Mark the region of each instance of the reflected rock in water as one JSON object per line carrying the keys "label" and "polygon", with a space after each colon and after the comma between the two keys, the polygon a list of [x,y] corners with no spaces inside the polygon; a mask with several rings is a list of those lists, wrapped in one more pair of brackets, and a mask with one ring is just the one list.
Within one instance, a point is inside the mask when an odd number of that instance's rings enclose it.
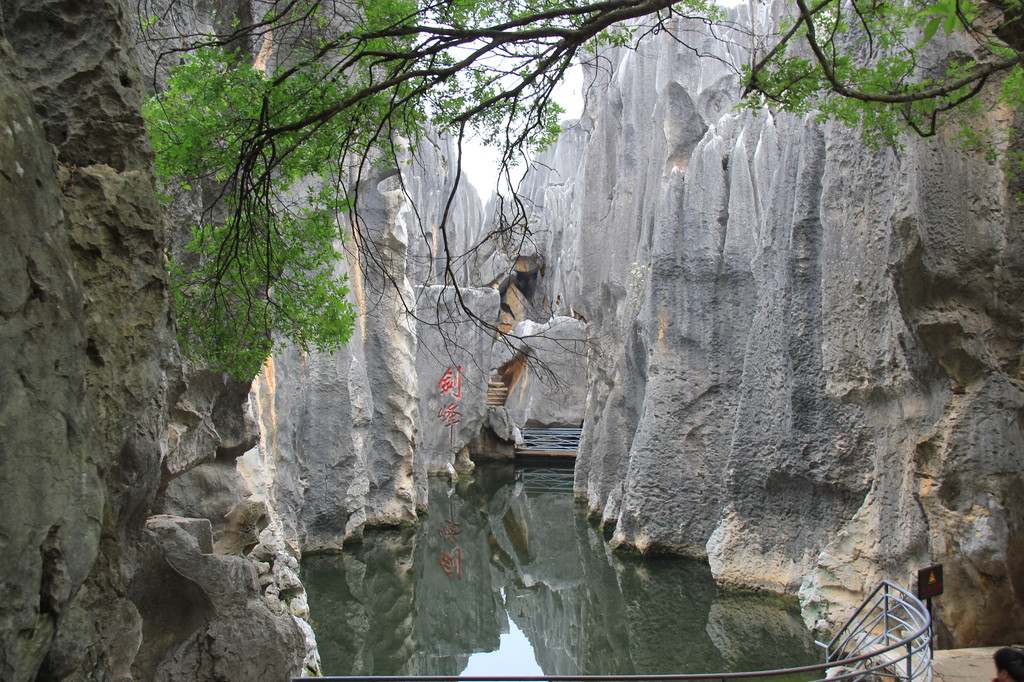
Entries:
{"label": "reflected rock in water", "polygon": [[[464,670],[471,654],[496,650],[511,621],[528,639],[537,662],[546,675],[693,673],[794,666],[820,661],[794,605],[774,597],[732,594],[718,589],[705,562],[624,556],[611,553],[603,537],[576,512],[571,491],[571,474],[556,471],[549,476],[479,467],[474,482],[449,486],[446,479],[430,479],[430,513],[414,531],[367,533],[361,545],[341,554],[306,557],[304,578],[326,675],[456,675]],[[526,674],[505,664],[490,675]]]}
{"label": "reflected rock in water", "polygon": [[724,659],[726,668],[736,671],[791,667],[796,664],[781,656],[766,657],[764,652],[788,652],[799,660],[811,662],[821,662],[815,657],[821,655],[822,650],[814,644],[796,607],[778,597],[758,594],[729,592],[719,595],[711,606],[708,617],[707,632]]}
{"label": "reflected rock in water", "polygon": [[[303,562],[303,582],[313,588],[306,593],[315,610],[312,617],[322,659],[330,661],[333,667],[324,668],[325,674],[354,674],[358,671],[380,670],[389,671],[403,670],[408,660],[416,656],[417,647],[412,638],[414,602],[412,567],[414,536],[412,532],[373,533],[369,541],[344,552],[308,556]],[[336,669],[339,661],[345,662],[343,669]]]}

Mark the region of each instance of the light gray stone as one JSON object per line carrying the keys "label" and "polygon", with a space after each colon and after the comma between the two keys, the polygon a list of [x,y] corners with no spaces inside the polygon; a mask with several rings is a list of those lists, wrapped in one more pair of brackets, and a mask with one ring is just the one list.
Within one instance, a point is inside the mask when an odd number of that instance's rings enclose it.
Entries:
{"label": "light gray stone", "polygon": [[452,287],[433,286],[420,288],[417,293],[417,373],[420,378],[418,439],[416,454],[417,483],[425,484],[425,475],[444,471],[455,462],[484,426],[488,417],[487,384],[493,369],[488,362],[495,335],[494,325],[498,317],[500,299],[498,290],[487,288],[461,288],[457,294]]}
{"label": "light gray stone", "polygon": [[[488,407],[487,414],[486,426],[499,438],[505,441],[516,443],[519,430],[508,411],[504,406]],[[521,441],[521,433],[517,439]]]}
{"label": "light gray stone", "polygon": [[206,371],[200,368],[189,368],[180,394],[171,410],[168,434],[167,453],[164,458],[165,480],[174,479],[202,464],[212,462],[217,458],[231,462],[238,456],[255,446],[259,436],[256,426],[244,405],[248,398],[250,383],[239,381],[223,373]]}
{"label": "light gray stone", "polygon": [[388,189],[388,172],[367,180],[360,196],[364,234],[359,238],[378,244],[377,263],[361,262],[362,257],[348,244],[344,268],[351,277],[352,300],[357,312],[356,330],[348,346],[333,354],[303,353],[291,347],[270,360],[254,384],[250,402],[262,435],[260,445],[242,458],[241,469],[249,490],[273,509],[289,542],[305,550],[340,547],[347,541],[359,538],[367,525],[395,525],[416,519],[416,503],[413,482],[413,456],[417,414],[417,383],[413,321],[408,315],[415,299],[404,272],[408,211],[400,189]]}
{"label": "light gray stone", "polygon": [[[524,369],[510,390],[505,407],[515,426],[579,426],[583,422],[585,405],[588,349],[588,329],[584,323],[571,317],[557,316],[543,323],[528,320],[515,325],[509,337],[514,354],[525,357]],[[506,348],[501,348],[495,366],[511,358],[512,353]]]}
{"label": "light gray stone", "polygon": [[[146,547],[145,566],[135,587],[134,597],[144,621],[164,631],[160,637],[145,637],[133,670],[140,679],[171,680],[184,678],[202,680],[234,679],[279,680],[301,674],[305,648],[305,635],[291,616],[274,614],[266,605],[259,589],[255,563],[242,557],[218,555],[203,551],[204,536],[210,532],[209,521],[164,516],[151,518],[147,525],[150,540]],[[191,532],[206,525],[198,537]]]}
{"label": "light gray stone", "polygon": [[[1019,596],[1021,525],[1017,514],[1024,448],[1019,427],[1021,311],[1007,303],[1021,299],[1021,211],[996,164],[958,149],[948,134],[930,142],[908,138],[904,151],[869,151],[851,130],[770,112],[731,113],[737,87],[719,62],[700,62],[668,38],[607,56],[614,65],[588,99],[586,111],[523,182],[535,252],[547,265],[538,289],[555,311],[585,319],[589,334],[584,432],[576,469],[576,490],[617,546],[706,556],[718,582],[801,594],[805,619],[812,628],[833,629],[882,577],[907,585],[916,568],[942,561],[958,585],[937,610],[939,641],[949,646],[991,642],[996,631],[1024,633],[1019,609],[997,609],[996,599]],[[993,107],[978,125],[1009,131],[1018,114]],[[778,20],[779,3],[757,9],[762,26]]]}
{"label": "light gray stone", "polygon": [[[450,456],[439,453],[440,437],[432,440],[422,404],[427,386],[436,384],[441,376],[420,377],[420,357],[432,353],[435,358],[455,353],[464,340],[450,338],[451,326],[443,327],[422,298],[436,289],[411,287],[449,278],[440,249],[445,239],[440,227],[453,177],[450,142],[429,134],[400,168],[376,171],[364,178],[360,190],[358,250],[352,242],[344,244],[345,262],[337,274],[350,276],[351,300],[357,312],[356,330],[347,347],[332,355],[286,350],[272,360],[254,384],[250,402],[264,440],[242,459],[240,468],[248,490],[273,508],[289,541],[305,551],[339,547],[360,537],[366,527],[409,523],[426,507],[425,476],[427,469],[442,471],[463,452],[455,448]],[[466,317],[460,332],[470,335],[471,358],[465,364],[468,407],[483,415],[487,373],[488,326],[497,317],[496,293],[465,290],[472,314],[479,316],[483,326]],[[462,253],[479,231],[481,209],[474,190],[463,179],[446,227],[452,253]],[[458,433],[446,431],[445,440],[468,442],[479,430],[480,418],[466,418]],[[466,264],[451,264],[461,274]]]}

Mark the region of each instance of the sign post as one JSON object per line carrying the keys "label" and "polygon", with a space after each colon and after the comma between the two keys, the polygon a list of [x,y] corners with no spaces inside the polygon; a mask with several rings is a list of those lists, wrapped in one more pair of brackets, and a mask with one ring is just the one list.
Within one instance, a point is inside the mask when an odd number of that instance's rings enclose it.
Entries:
{"label": "sign post", "polygon": [[[926,599],[930,620],[932,619],[932,597],[940,596],[943,592],[943,568],[941,564],[937,564],[918,571],[917,590],[918,598],[922,599]],[[932,659],[934,656],[934,639],[930,636],[930,652]]]}

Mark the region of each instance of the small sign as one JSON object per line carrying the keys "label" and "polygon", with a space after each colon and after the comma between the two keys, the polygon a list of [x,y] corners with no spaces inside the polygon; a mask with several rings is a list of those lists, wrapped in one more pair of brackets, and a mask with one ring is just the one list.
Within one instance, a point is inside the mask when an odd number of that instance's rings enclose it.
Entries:
{"label": "small sign", "polygon": [[943,565],[939,564],[918,570],[918,588],[917,586],[918,597],[924,599],[938,596],[943,593]]}

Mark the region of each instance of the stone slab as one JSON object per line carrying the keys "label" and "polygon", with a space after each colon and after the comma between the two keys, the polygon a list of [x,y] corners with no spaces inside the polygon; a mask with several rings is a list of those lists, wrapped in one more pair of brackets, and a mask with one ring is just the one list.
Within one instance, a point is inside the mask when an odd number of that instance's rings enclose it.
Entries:
{"label": "stone slab", "polygon": [[992,656],[999,647],[981,647],[975,648],[940,650],[934,651],[933,666],[934,679],[938,682],[984,682],[991,679],[995,676],[995,668]]}

